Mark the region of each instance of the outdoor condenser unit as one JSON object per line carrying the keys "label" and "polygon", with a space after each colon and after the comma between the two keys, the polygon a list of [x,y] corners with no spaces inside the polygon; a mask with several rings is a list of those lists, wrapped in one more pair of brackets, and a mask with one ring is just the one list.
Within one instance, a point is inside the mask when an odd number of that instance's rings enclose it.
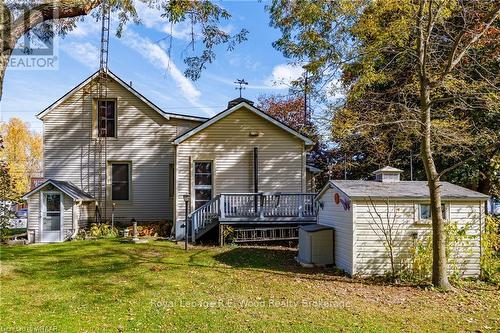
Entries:
{"label": "outdoor condenser unit", "polygon": [[316,224],[299,227],[299,251],[297,261],[304,266],[316,266],[314,265],[322,266],[334,264],[334,229],[330,227]]}

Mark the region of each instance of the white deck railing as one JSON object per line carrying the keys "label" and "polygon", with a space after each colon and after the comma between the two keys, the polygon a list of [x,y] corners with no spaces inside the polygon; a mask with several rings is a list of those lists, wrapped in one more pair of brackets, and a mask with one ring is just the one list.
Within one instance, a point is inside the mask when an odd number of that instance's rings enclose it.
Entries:
{"label": "white deck railing", "polygon": [[315,193],[228,193],[220,195],[221,220],[236,218],[257,218],[262,219],[271,218],[296,218],[298,219],[312,217],[316,217]]}
{"label": "white deck railing", "polygon": [[204,205],[197,209],[189,215],[191,223],[191,237],[194,242],[197,234],[203,229],[217,221],[223,222],[240,221],[250,222],[269,221],[284,221],[297,222],[315,219],[317,214],[315,198],[315,193],[259,193],[226,193],[218,195]]}
{"label": "white deck railing", "polygon": [[190,220],[191,224],[191,234],[192,240],[194,243],[197,234],[200,230],[204,228],[218,220],[220,213],[219,209],[220,201],[220,196],[218,195],[205,204],[194,211],[189,215]]}

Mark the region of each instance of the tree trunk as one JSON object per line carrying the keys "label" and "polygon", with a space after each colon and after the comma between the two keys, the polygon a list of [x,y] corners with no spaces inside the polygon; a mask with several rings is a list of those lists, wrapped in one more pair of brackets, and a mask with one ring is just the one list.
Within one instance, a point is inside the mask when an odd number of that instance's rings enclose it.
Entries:
{"label": "tree trunk", "polygon": [[441,185],[439,175],[436,169],[432,154],[431,141],[431,125],[430,88],[425,78],[420,78],[420,103],[422,136],[421,149],[422,160],[427,177],[430,194],[430,202],[432,218],[432,232],[433,254],[432,282],[434,286],[446,290],[451,289],[447,274],[446,243],[446,239],[443,216],[441,209]]}
{"label": "tree trunk", "polygon": [[42,22],[66,18],[70,18],[87,15],[90,11],[99,5],[103,0],[74,0],[68,1],[62,0],[36,4],[31,8],[20,14],[18,18],[13,18],[8,6],[6,5],[4,0],[0,0],[0,40],[1,44],[0,63],[0,100],[2,99],[3,87],[3,81],[10,57],[17,42],[24,34]]}

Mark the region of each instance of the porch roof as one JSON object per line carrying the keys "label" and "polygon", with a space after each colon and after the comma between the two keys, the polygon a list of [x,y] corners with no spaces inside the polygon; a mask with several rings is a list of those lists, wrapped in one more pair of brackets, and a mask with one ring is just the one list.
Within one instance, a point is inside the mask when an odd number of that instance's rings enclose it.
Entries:
{"label": "porch roof", "polygon": [[43,183],[36,187],[32,190],[23,196],[24,201],[25,200],[32,195],[36,193],[42,189],[46,186],[50,184],[52,185],[64,193],[72,198],[76,201],[95,201],[95,199],[89,194],[79,188],[74,184],[72,182],[55,180],[53,179],[48,179]]}

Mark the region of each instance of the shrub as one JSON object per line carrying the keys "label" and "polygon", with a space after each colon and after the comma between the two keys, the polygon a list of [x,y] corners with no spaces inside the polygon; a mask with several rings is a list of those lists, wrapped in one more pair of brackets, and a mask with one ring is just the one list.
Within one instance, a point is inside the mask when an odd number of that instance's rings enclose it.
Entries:
{"label": "shrub", "polygon": [[[410,249],[410,260],[408,267],[402,274],[403,279],[420,283],[428,280],[432,274],[432,267],[433,259],[432,232],[423,239],[416,240],[414,244]],[[460,256],[457,256],[456,249],[462,249],[466,248],[470,249],[469,245],[471,240],[477,236],[466,234],[471,225],[466,225],[460,228],[456,222],[451,221],[445,223],[446,243],[446,254],[448,263],[449,275],[450,279],[457,282],[462,275],[463,267],[460,266],[461,264]]]}
{"label": "shrub", "polygon": [[92,223],[89,229],[87,230],[80,230],[78,233],[77,238],[79,239],[98,238],[105,238],[116,237],[118,234],[118,230],[115,228],[111,228],[111,226],[107,224],[102,223],[100,224]]}
{"label": "shrub", "polygon": [[500,257],[499,253],[500,249],[500,217],[496,217],[488,215],[486,219],[485,229],[482,235],[481,242],[482,249],[481,258],[481,279],[497,284],[500,284]]}

